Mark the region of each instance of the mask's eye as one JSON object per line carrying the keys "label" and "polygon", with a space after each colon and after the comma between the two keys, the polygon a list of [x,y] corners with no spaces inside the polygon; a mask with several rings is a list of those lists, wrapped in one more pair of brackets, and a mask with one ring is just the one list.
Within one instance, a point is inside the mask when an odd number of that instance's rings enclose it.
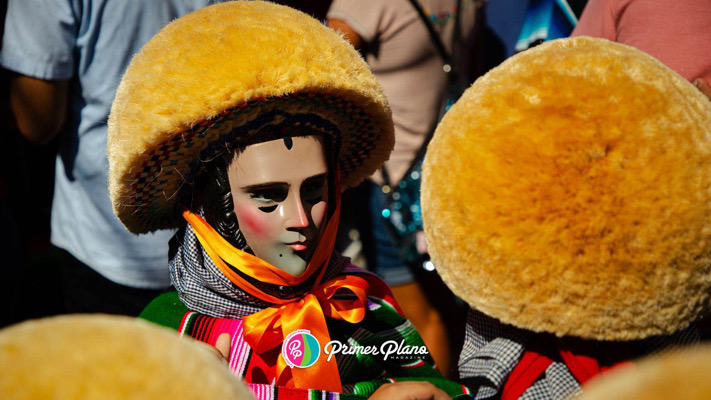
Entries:
{"label": "mask's eye", "polygon": [[304,181],[301,187],[301,196],[303,200],[313,205],[318,203],[322,201],[326,190],[327,182],[327,176],[325,174],[313,177],[312,177]]}
{"label": "mask's eye", "polygon": [[269,213],[275,210],[280,202],[284,201],[288,194],[288,187],[272,186],[255,188],[251,188],[248,192],[250,198],[258,203],[258,207],[261,211]]}
{"label": "mask's eye", "polygon": [[273,206],[268,206],[258,207],[258,209],[266,213],[270,213],[276,210],[277,206],[278,205],[271,205]]}

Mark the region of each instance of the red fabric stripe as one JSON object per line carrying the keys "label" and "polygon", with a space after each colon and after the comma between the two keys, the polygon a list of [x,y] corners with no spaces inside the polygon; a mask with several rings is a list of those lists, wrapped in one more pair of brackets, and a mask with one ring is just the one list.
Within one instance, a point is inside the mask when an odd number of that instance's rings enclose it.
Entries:
{"label": "red fabric stripe", "polygon": [[[502,394],[502,400],[512,400],[517,399],[531,386],[537,381],[553,361],[552,357],[559,357],[577,381],[582,385],[592,378],[609,369],[629,364],[631,363],[623,361],[631,359],[632,355],[627,345],[623,343],[609,343],[589,341],[575,338],[569,338],[555,339],[551,337],[539,336],[529,344],[529,348],[513,370],[504,386]],[[543,354],[550,354],[550,357]]]}
{"label": "red fabric stripe", "polygon": [[216,341],[216,337],[214,338],[211,337],[211,333],[215,331],[215,324],[217,320],[213,318],[206,318],[205,324],[206,330],[207,331],[203,334],[206,338],[207,343],[211,345],[214,345]]}
{"label": "red fabric stripe", "polygon": [[504,386],[501,399],[504,400],[516,400],[539,378],[552,363],[551,359],[534,351],[526,351],[521,359],[509,376]]}
{"label": "red fabric stripe", "polygon": [[580,384],[583,384],[593,377],[599,374],[600,370],[598,362],[594,358],[582,355],[576,355],[569,351],[562,350],[560,353],[564,362],[570,371]]}

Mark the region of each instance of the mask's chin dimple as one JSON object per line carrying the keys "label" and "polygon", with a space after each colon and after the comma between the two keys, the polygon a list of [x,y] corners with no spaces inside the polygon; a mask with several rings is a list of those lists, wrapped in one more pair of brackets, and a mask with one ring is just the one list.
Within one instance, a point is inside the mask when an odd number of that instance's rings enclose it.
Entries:
{"label": "mask's chin dimple", "polygon": [[267,257],[265,260],[277,268],[294,276],[301,275],[306,269],[308,263],[304,258],[304,254],[291,253],[287,251],[273,252],[271,258]]}

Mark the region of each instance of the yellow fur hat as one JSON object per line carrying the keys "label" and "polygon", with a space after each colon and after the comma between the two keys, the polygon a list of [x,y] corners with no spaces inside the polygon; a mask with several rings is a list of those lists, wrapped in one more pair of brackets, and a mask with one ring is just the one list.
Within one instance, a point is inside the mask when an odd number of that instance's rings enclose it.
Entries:
{"label": "yellow fur hat", "polygon": [[119,399],[249,399],[253,397],[247,387],[232,374],[227,366],[205,344],[177,336],[175,332],[138,319],[95,314],[63,316],[25,322],[0,331],[0,397],[6,400],[55,399],[59,400],[90,399],[104,400]]}
{"label": "yellow fur hat", "polygon": [[235,1],[213,5],[173,21],[148,42],[132,61],[119,86],[109,119],[108,151],[110,168],[109,189],[115,213],[131,232],[139,233],[178,226],[182,223],[176,202],[181,186],[201,172],[202,160],[208,160],[224,149],[224,143],[249,136],[265,126],[275,124],[303,127],[334,136],[340,145],[339,161],[342,187],[351,187],[371,175],[389,157],[394,141],[390,111],[381,88],[358,53],[336,33],[307,15],[287,7],[260,1]]}
{"label": "yellow fur hat", "polygon": [[711,346],[707,344],[702,346],[686,348],[682,350],[670,352],[642,360],[630,368],[615,370],[591,380],[583,389],[582,400],[664,400],[673,399],[696,400],[707,400],[711,398]]}
{"label": "yellow fur hat", "polygon": [[711,289],[711,103],[694,86],[648,55],[630,47],[599,39],[581,37],[552,41],[516,55],[475,82],[443,118],[428,149],[423,172],[422,203],[426,233],[432,258],[447,285],[474,308],[518,328],[598,340],[629,340],[670,333],[690,325],[707,308]]}

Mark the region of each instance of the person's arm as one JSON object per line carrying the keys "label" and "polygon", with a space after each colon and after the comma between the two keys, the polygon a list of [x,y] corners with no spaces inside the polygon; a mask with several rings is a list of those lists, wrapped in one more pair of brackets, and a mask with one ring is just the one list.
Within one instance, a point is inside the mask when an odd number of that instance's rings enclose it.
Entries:
{"label": "person's arm", "polygon": [[49,81],[16,74],[11,78],[10,87],[10,104],[20,133],[32,142],[39,144],[47,143],[56,136],[64,124],[67,108],[68,80],[59,80]]}
{"label": "person's arm", "polygon": [[711,87],[707,81],[702,78],[697,78],[693,83],[705,96],[711,100]]}
{"label": "person's arm", "polygon": [[342,20],[329,18],[327,21],[327,25],[332,29],[343,34],[344,38],[351,43],[352,46],[362,54],[363,46],[363,39],[349,24]]}
{"label": "person's arm", "polygon": [[7,6],[0,59],[3,68],[14,74],[10,76],[10,105],[21,134],[35,143],[44,143],[56,136],[64,123],[69,101],[69,80],[73,77],[75,69],[75,48],[80,22],[81,13],[75,7],[78,2],[71,0],[43,0],[40,8],[35,1],[17,0],[8,0]]}
{"label": "person's arm", "polygon": [[612,3],[608,0],[589,0],[586,5],[576,26],[571,34],[571,37],[580,36],[588,36],[604,38],[615,42],[617,34],[615,24],[615,12],[612,7]]}

